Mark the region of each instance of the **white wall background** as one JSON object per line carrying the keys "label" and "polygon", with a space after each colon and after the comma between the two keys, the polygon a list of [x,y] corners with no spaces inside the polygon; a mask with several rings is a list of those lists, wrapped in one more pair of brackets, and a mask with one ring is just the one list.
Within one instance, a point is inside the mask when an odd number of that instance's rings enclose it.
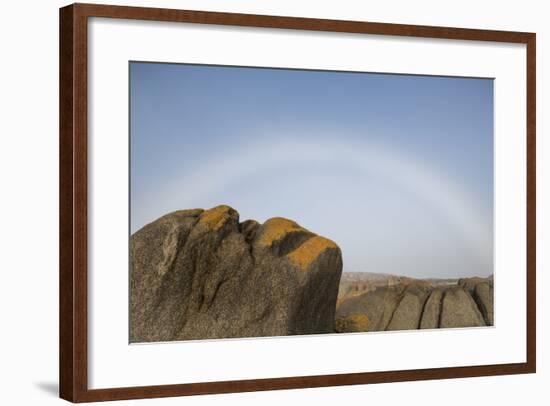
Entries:
{"label": "white wall background", "polygon": [[[2,192],[0,200],[0,310],[1,329],[0,340],[0,398],[2,404],[62,404],[57,398],[58,352],[58,245],[57,241],[58,179],[58,8],[67,3],[55,0],[32,0],[24,2],[4,2],[0,16],[1,41],[0,88],[0,183]],[[132,1],[109,1],[113,4],[136,5],[311,17],[526,31],[537,32],[538,96],[538,276],[538,373],[534,375],[496,377],[253,393],[139,401],[139,404],[159,404],[220,405],[229,403],[242,405],[319,404],[386,404],[409,403],[458,405],[487,403],[547,405],[550,396],[545,385],[550,381],[550,358],[544,344],[550,321],[543,319],[550,305],[543,293],[550,289],[550,279],[545,278],[544,269],[550,269],[548,241],[543,238],[550,229],[550,217],[543,208],[549,206],[550,184],[542,180],[550,174],[550,148],[545,139],[545,100],[550,94],[549,84],[542,76],[550,55],[548,14],[543,1],[493,1],[465,0],[449,2],[423,0],[374,2],[342,0],[337,1],[275,0],[207,0],[153,1],[136,0]],[[133,402],[117,402],[121,405]]]}

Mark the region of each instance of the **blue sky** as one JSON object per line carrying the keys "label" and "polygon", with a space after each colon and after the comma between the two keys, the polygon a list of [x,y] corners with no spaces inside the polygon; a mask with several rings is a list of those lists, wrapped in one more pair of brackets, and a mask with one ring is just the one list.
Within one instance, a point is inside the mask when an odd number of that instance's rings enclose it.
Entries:
{"label": "blue sky", "polygon": [[261,222],[275,215],[290,218],[311,230],[334,240],[342,247],[345,271],[383,272],[420,277],[486,276],[492,272],[493,220],[493,80],[485,79],[419,76],[131,62],[130,66],[131,148],[131,232],[173,210],[229,204],[239,212],[242,220],[253,218]]}

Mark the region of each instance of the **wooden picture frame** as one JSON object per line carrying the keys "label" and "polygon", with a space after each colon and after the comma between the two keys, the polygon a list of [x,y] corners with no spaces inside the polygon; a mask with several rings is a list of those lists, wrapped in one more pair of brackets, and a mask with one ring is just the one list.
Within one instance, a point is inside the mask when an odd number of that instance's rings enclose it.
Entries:
{"label": "wooden picture frame", "polygon": [[[73,402],[82,402],[255,391],[422,380],[532,373],[536,372],[536,276],[535,272],[536,242],[535,138],[536,118],[536,66],[535,34],[531,33],[346,21],[194,11],[83,4],[74,4],[60,9],[60,278],[60,359],[60,397]],[[88,250],[87,246],[88,204],[88,151],[87,147],[88,103],[87,65],[88,61],[88,20],[91,16],[118,19],[211,24],[248,27],[273,28],[429,38],[526,44],[527,50],[526,69],[527,75],[527,97],[525,101],[527,118],[526,216],[527,231],[526,264],[527,296],[526,362],[520,363],[375,372],[243,380],[239,381],[201,382],[171,385],[94,389],[88,388],[88,293]]]}

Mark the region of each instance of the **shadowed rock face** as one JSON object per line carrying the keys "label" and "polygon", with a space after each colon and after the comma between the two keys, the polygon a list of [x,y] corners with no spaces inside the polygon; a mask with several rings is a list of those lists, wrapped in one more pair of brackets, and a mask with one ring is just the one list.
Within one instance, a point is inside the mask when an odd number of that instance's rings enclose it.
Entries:
{"label": "shadowed rock face", "polygon": [[482,314],[487,325],[494,325],[493,312],[493,301],[494,295],[493,288],[492,284],[486,283],[480,283],[476,285],[473,293],[473,297],[477,304]]}
{"label": "shadowed rock face", "polygon": [[387,327],[387,330],[395,330],[414,329],[419,328],[421,320],[424,305],[429,293],[427,287],[420,284],[412,284],[406,287],[399,302],[392,315],[390,322]]}
{"label": "shadowed rock face", "polygon": [[263,224],[250,220],[240,223],[238,212],[227,206],[220,206],[205,211],[201,209],[179,211],[169,214],[142,228],[131,237],[130,250],[131,271],[130,284],[130,342],[170,341],[175,340],[324,333],[334,332],[335,309],[342,266],[341,251],[335,243],[317,235],[284,218],[273,218]]}
{"label": "shadowed rock face", "polygon": [[442,328],[465,327],[477,327],[486,325],[480,312],[470,294],[464,289],[459,287],[446,290],[443,297],[441,311],[439,327]]}
{"label": "shadowed rock face", "polygon": [[[493,283],[492,278],[468,278],[459,280],[456,284],[445,286],[433,286],[429,283],[421,280],[410,280],[390,286],[378,286],[374,290],[355,296],[345,297],[340,300],[336,313],[336,328],[338,332],[376,331],[444,328],[493,326]],[[356,321],[363,320],[362,324]]]}
{"label": "shadowed rock face", "polygon": [[420,327],[422,329],[433,329],[439,327],[439,323],[441,308],[442,297],[444,291],[441,289],[434,289],[430,294],[425,304],[421,320]]}

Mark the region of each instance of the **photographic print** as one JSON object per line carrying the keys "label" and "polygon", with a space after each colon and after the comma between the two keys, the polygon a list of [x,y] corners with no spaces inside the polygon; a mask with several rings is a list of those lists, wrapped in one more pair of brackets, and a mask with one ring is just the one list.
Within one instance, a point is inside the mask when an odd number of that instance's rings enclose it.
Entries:
{"label": "photographic print", "polygon": [[130,143],[130,276],[130,343],[321,334],[336,334],[493,326],[493,79],[275,68],[136,62],[129,62]]}

